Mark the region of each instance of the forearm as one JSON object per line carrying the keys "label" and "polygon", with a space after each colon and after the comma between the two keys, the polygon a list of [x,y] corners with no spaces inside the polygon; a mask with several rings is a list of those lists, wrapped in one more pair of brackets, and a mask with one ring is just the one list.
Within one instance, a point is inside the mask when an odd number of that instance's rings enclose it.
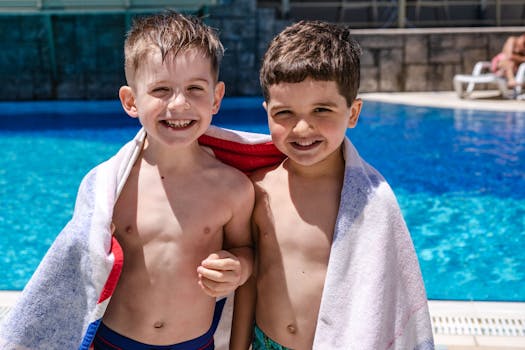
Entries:
{"label": "forearm", "polygon": [[252,275],[254,259],[253,248],[249,246],[239,247],[227,249],[230,253],[236,256],[239,261],[241,268],[241,273],[239,285],[243,285],[248,279]]}
{"label": "forearm", "polygon": [[245,283],[237,289],[235,293],[233,317],[231,331],[230,350],[248,350],[252,342],[255,319],[256,287],[255,277],[252,274]]}
{"label": "forearm", "polygon": [[525,62],[525,56],[520,54],[513,53],[511,57],[511,60],[515,62],[515,63],[519,65],[520,64],[524,62]]}

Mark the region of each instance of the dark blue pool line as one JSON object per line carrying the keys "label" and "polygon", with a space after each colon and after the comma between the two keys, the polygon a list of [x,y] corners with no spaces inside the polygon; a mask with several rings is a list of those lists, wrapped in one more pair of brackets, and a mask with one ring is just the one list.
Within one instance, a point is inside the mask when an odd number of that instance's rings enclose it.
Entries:
{"label": "dark blue pool line", "polygon": [[[140,127],[137,119],[129,117],[124,111],[118,99],[110,101],[43,101],[11,102],[0,102],[0,130],[6,131],[29,132],[40,130],[61,130],[73,128],[101,129],[105,128]],[[231,123],[240,124],[266,124],[266,115],[262,105],[263,98],[253,97],[240,98],[225,98],[222,103],[220,111],[214,118],[214,124],[226,127],[231,126]],[[23,123],[19,118],[24,118]]]}
{"label": "dark blue pool line", "polygon": [[[83,101],[35,101],[13,102],[0,102],[0,117],[14,115],[37,114],[70,114],[80,112],[87,114],[101,114],[123,113],[122,107],[119,100],[103,100]],[[259,97],[226,97],[221,104],[221,109],[229,110],[232,109],[246,109],[258,106],[262,107],[263,98]]]}

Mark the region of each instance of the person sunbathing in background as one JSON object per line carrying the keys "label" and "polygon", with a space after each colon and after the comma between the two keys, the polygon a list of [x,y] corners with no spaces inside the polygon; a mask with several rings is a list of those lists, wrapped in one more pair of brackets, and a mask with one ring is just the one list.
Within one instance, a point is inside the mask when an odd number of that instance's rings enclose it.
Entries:
{"label": "person sunbathing in background", "polygon": [[515,78],[519,65],[525,62],[525,33],[519,36],[511,36],[507,38],[501,52],[496,55],[491,61],[492,71],[506,78],[508,87],[513,88],[517,86]]}

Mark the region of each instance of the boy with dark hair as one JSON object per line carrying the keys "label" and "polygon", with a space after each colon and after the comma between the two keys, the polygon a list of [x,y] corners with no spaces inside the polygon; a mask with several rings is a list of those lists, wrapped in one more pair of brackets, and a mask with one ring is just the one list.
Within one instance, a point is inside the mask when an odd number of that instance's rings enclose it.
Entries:
{"label": "boy with dark hair", "polygon": [[[253,279],[238,290],[236,303],[245,305],[247,312],[237,317],[250,317],[250,310],[255,311],[253,349],[361,349],[433,349],[433,341],[426,296],[419,266],[410,236],[391,188],[380,174],[362,159],[346,136],[347,128],[355,128],[363,102],[356,97],[360,78],[360,48],[347,27],[316,21],[302,21],[286,28],[272,40],[263,60],[260,77],[272,140],[277,148],[288,157],[279,165],[258,171],[251,176],[255,186],[256,200],[253,216],[256,262]],[[250,331],[245,329],[244,335],[240,333],[233,334],[234,344],[240,344],[239,349],[248,347]]]}

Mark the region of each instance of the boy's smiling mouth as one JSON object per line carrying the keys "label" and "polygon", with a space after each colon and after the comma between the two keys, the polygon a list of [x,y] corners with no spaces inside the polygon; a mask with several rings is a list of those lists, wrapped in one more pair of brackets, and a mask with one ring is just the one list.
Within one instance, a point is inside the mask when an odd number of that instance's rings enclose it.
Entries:
{"label": "boy's smiling mouth", "polygon": [[162,120],[161,123],[172,129],[183,129],[188,127],[192,125],[195,121],[193,120]]}
{"label": "boy's smiling mouth", "polygon": [[322,142],[318,140],[297,140],[292,142],[291,141],[292,146],[297,149],[302,150],[308,150],[314,148],[320,144]]}

